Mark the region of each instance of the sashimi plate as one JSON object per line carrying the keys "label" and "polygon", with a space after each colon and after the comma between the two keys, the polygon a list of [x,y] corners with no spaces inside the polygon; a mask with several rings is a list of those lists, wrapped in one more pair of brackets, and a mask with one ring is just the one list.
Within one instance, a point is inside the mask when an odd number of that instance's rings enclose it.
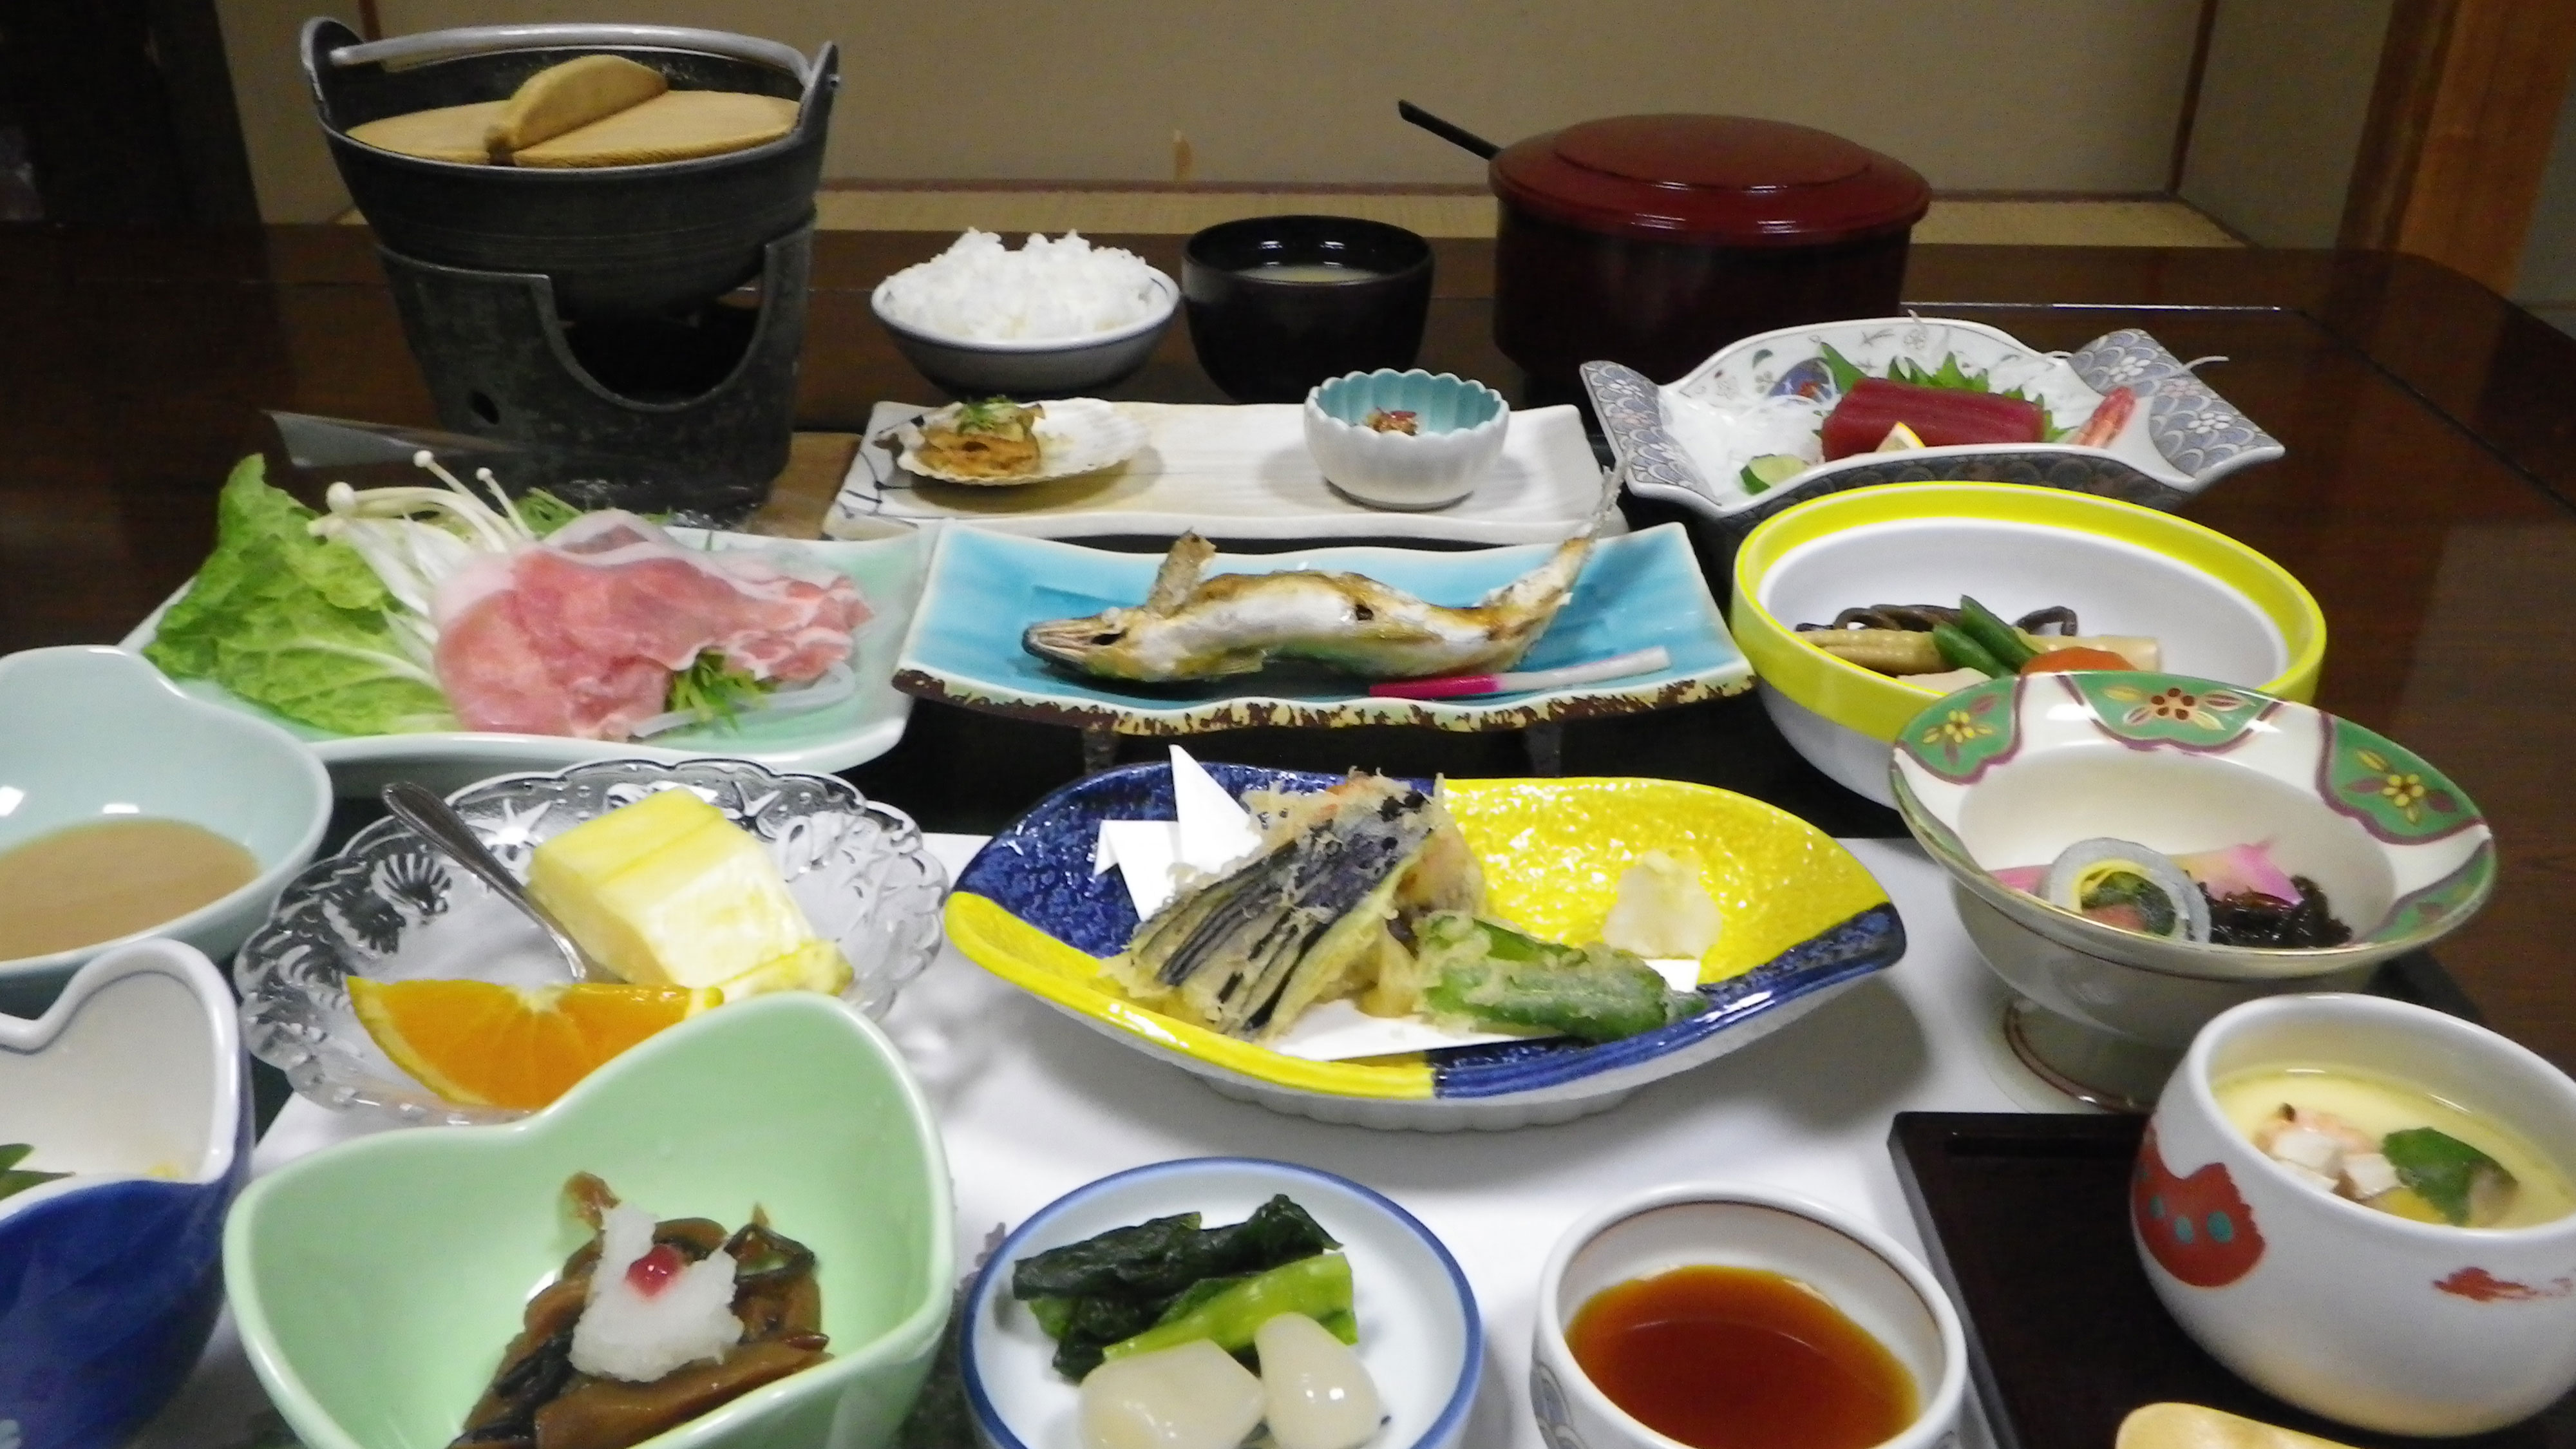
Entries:
{"label": "sashimi plate", "polygon": [[[953,526],[941,531],[922,598],[895,671],[896,688],[959,706],[1051,723],[1141,735],[1173,735],[1244,726],[1334,727],[1367,724],[1409,724],[1464,731],[1513,729],[1565,719],[1662,708],[1749,690],[1753,674],[1724,624],[1681,525],[1598,540],[1564,607],[1516,669],[1540,671],[1663,647],[1670,662],[1661,669],[1618,680],[1466,699],[1423,701],[1370,696],[1363,680],[1287,666],[1195,684],[1150,685],[1080,676],[1044,662],[1021,647],[1022,631],[1043,620],[1083,616],[1143,601],[1162,558]],[[1319,547],[1266,555],[1216,555],[1207,576],[1309,569],[1360,573],[1438,605],[1464,606],[1542,563],[1555,545],[1524,545],[1463,552],[1374,547]]]}
{"label": "sashimi plate", "polygon": [[[1614,1107],[1640,1087],[1713,1059],[1785,1027],[1904,954],[1904,927],[1883,889],[1845,849],[1813,827],[1769,805],[1711,787],[1651,779],[1448,780],[1447,804],[1484,870],[1489,914],[1560,941],[1596,940],[1624,869],[1649,847],[1695,864],[1724,917],[1724,931],[1700,964],[1704,1013],[1623,1041],[1591,1046],[1566,1038],[1521,1040],[1359,1060],[1312,1062],[1183,1022],[1125,1000],[1100,976],[1102,960],[1122,950],[1139,922],[1118,874],[1093,872],[1093,850],[1102,820],[1172,818],[1175,804],[1169,765],[1137,764],[1092,775],[1051,795],[991,840],[964,869],[945,909],[946,936],[973,961],[1116,1041],[1174,1063],[1224,1094],[1316,1120],[1385,1129],[1498,1130],[1560,1122]],[[1227,791],[1326,789],[1335,776],[1216,763],[1204,767]]]}
{"label": "sashimi plate", "polygon": [[[1823,494],[1879,484],[1950,480],[2032,484],[2084,492],[2171,510],[2237,469],[2281,457],[2285,449],[2152,337],[2136,328],[2111,331],[2067,355],[2042,351],[1992,327],[1962,320],[1901,317],[1788,327],[1733,342],[1676,382],[1659,386],[1633,369],[1611,362],[1587,362],[1580,373],[1632,492],[1689,508],[1735,534],[1792,505]],[[1822,462],[1815,428],[1841,395],[1821,354],[1828,345],[1865,374],[1884,377],[1898,360],[1936,372],[1948,358],[1998,391],[2020,391],[2045,405],[2054,424],[2071,434],[2082,427],[2109,392],[2126,386],[2136,399],[2127,420],[2103,447],[2066,442],[1957,445],[1868,453]],[[1809,466],[1767,488],[1752,489],[1741,475],[1754,457],[1800,455]]]}
{"label": "sashimi plate", "polygon": [[[799,541],[673,529],[675,539],[724,547],[792,548],[801,558],[843,570],[857,585],[872,614],[856,633],[850,664],[859,685],[851,698],[809,711],[690,726],[642,741],[610,741],[523,734],[465,731],[362,735],[337,734],[282,717],[203,679],[173,681],[187,695],[271,721],[312,745],[341,796],[370,796],[391,780],[414,780],[442,793],[498,774],[557,770],[597,759],[645,759],[667,764],[706,758],[744,759],[781,771],[829,774],[872,760],[895,746],[906,727],[912,700],[889,683],[895,657],[920,596],[929,538],[918,531],[863,541]],[[138,654],[153,640],[160,617],[187,591],[185,586],[119,642],[121,649]]]}

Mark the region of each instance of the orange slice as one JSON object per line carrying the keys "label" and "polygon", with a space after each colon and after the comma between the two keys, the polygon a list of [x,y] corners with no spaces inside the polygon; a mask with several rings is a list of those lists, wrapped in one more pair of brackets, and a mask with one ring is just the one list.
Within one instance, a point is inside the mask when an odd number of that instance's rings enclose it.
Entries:
{"label": "orange slice", "polygon": [[393,1061],[442,1098],[458,1104],[533,1110],[547,1106],[598,1067],[640,1041],[722,1001],[717,990],[619,984],[585,984],[531,990],[472,980],[436,979],[384,982],[352,976],[347,982],[353,1008],[367,1031]]}

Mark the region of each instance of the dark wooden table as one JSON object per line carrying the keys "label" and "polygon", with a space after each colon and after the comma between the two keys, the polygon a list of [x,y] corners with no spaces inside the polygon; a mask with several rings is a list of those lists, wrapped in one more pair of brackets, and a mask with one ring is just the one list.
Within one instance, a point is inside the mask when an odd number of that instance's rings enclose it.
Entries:
{"label": "dark wooden table", "polygon": [[[2494,1025],[2576,1068],[2576,977],[2567,970],[2576,814],[2576,344],[2457,273],[2412,258],[2307,252],[1923,246],[1916,249],[1904,293],[1918,309],[1985,320],[2042,347],[2069,348],[2116,326],[2144,325],[2184,359],[2223,356],[2205,375],[2288,446],[2288,458],[2227,480],[2189,513],[2283,562],[2319,597],[2332,632],[2320,704],[2404,740],[2452,773],[2493,818],[2505,867],[2496,901],[2439,954]],[[182,233],[0,231],[0,650],[116,639],[192,572],[210,544],[213,496],[230,462],[259,441],[261,408],[427,425],[435,422],[365,231],[344,226]],[[1828,784],[1786,749],[1750,697],[1567,728],[1563,760],[1568,773],[1651,774],[1707,782],[1772,800],[1841,835],[1901,835],[1893,816]],[[989,831],[1081,768],[1074,734],[923,705],[899,748],[851,777],[932,829]],[[946,245],[946,235],[834,233],[819,238],[800,406],[803,427],[857,429],[877,399],[934,396],[890,347],[865,300],[877,279]],[[1330,769],[1358,766],[1467,776],[1526,772],[1518,739],[1389,728],[1323,733],[1247,730],[1201,741],[1203,756]],[[1519,375],[1490,343],[1490,245],[1445,241],[1423,363],[1511,387]],[[1178,326],[1124,397],[1219,402]],[[1177,237],[1106,237],[1177,273]]]}

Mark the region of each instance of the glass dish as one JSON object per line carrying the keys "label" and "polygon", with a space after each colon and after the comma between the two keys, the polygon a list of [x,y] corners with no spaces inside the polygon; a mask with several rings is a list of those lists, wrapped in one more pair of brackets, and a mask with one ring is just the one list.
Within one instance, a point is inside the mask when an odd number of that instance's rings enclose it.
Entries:
{"label": "glass dish", "polygon": [[[396,821],[386,819],[363,828],[339,853],[308,868],[285,891],[268,921],[242,949],[234,968],[248,1050],[283,1071],[297,1091],[330,1108],[372,1107],[415,1121],[461,1125],[515,1119],[520,1111],[448,1103],[395,1066],[359,1023],[350,1006],[346,979],[474,978],[530,987],[565,984],[566,972],[531,922]],[[925,966],[940,945],[939,907],[948,882],[911,819],[835,778],[775,773],[748,762],[615,760],[486,781],[449,797],[455,808],[508,867],[522,875],[537,843],[661,788],[689,787],[763,842],[817,933],[839,945],[856,970],[843,1002],[881,1017],[899,988]]]}

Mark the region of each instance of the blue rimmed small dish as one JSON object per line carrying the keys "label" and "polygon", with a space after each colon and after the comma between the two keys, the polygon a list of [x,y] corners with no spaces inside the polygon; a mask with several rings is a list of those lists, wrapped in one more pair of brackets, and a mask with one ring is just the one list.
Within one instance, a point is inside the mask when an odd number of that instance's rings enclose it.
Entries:
{"label": "blue rimmed small dish", "polygon": [[1326,480],[1336,491],[1370,506],[1407,512],[1443,508],[1468,496],[1492,470],[1506,440],[1511,411],[1501,394],[1479,382],[1417,369],[1352,373],[1318,385],[1306,398],[1302,417],[1307,444]]}
{"label": "blue rimmed small dish", "polygon": [[83,965],[41,1019],[0,1018],[0,1142],[32,1147],[18,1169],[65,1174],[0,1199],[0,1443],[19,1449],[81,1449],[122,1442],[166,1403],[197,1362],[221,1304],[220,1250],[225,1213],[247,1176],[251,1148],[243,1060],[230,988],[202,953],[179,941],[152,939],[110,950]]}
{"label": "blue rimmed small dish", "polygon": [[1450,1449],[1461,1441],[1479,1385],[1485,1354],[1484,1329],[1474,1294],[1456,1260],[1424,1224],[1388,1198],[1356,1182],[1312,1168],[1262,1159],[1216,1157],[1178,1160],[1137,1168],[1088,1183],[1033,1214],[990,1255],[968,1291],[961,1335],[961,1374],[980,1440],[987,1449],[1051,1449],[1077,1443],[1077,1386],[1052,1369],[1053,1342],[1009,1292],[1013,1264],[1024,1257],[1155,1218],[1196,1211],[1210,1228],[1241,1221],[1274,1195],[1285,1194],[1314,1217],[1350,1260],[1359,1354],[1376,1386],[1390,1420],[1370,1444],[1377,1449]]}
{"label": "blue rimmed small dish", "polygon": [[[1756,800],[1709,787],[1652,779],[1446,780],[1445,802],[1483,871],[1488,912],[1553,940],[1596,941],[1624,870],[1651,847],[1693,864],[1725,915],[1723,932],[1701,961],[1701,1014],[1628,1039],[1590,1046],[1568,1038],[1527,1039],[1348,1061],[1311,1061],[1180,1021],[1129,1002],[1101,974],[1103,960],[1123,949],[1139,923],[1120,877],[1091,869],[1101,820],[1174,818],[1170,767],[1143,763],[1092,775],[1049,796],[991,840],[963,871],[945,909],[946,936],[969,958],[1112,1039],[1185,1068],[1221,1093],[1313,1119],[1392,1130],[1500,1130],[1559,1122],[1615,1107],[1639,1087],[1716,1058],[1794,1021],[1904,954],[1904,927],[1882,887],[1846,850],[1807,823]],[[1254,788],[1312,792],[1339,782],[1336,776],[1211,762],[1205,769],[1237,798]]]}

